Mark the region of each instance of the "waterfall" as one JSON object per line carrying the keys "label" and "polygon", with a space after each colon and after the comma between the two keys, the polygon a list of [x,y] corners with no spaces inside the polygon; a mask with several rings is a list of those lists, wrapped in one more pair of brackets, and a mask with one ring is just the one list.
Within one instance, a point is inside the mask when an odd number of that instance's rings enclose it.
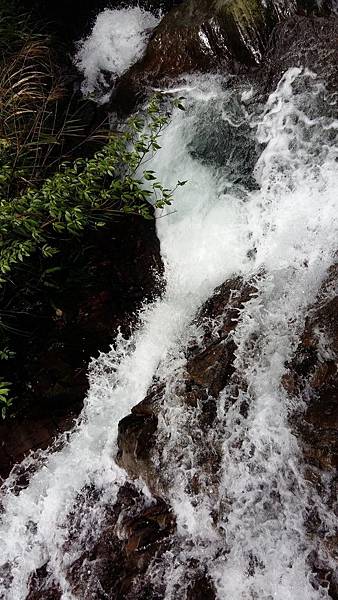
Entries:
{"label": "waterfall", "polygon": [[152,29],[158,24],[160,17],[138,7],[116,10],[106,9],[97,16],[96,21],[89,36],[83,40],[79,42],[75,59],[75,64],[83,74],[82,92],[86,95],[92,94],[101,102],[105,100],[102,90],[110,91],[112,83],[117,77],[121,75],[134,63],[141,57]]}
{"label": "waterfall", "polygon": [[[138,328],[129,341],[119,336],[109,353],[100,355],[90,366],[90,387],[84,408],[73,430],[63,435],[50,450],[30,456],[3,483],[0,535],[0,596],[6,600],[25,600],[31,574],[47,562],[50,576],[61,585],[64,600],[75,600],[65,573],[99,531],[105,506],[114,504],[119,489],[128,479],[128,474],[115,463],[118,422],[145,396],[154,376],[165,384],[164,405],[159,420],[158,437],[166,452],[154,457],[170,483],[168,498],[177,518],[176,555],[168,552],[160,565],[152,565],[152,577],[165,582],[165,599],[184,599],[185,574],[193,558],[205,566],[220,600],[300,600],[329,599],[326,589],[312,587],[307,557],[314,543],[307,536],[304,518],[314,491],[304,477],[300,446],[288,423],[295,408],[280,382],[297,344],[309,306],[313,303],[336,253],[338,215],[335,134],[337,126],[323,86],[314,73],[295,68],[288,70],[265,104],[255,99],[255,90],[218,76],[192,77],[171,93],[186,96],[186,111],[175,111],[161,139],[161,149],[151,163],[163,183],[170,188],[179,179],[189,182],[177,191],[173,211],[157,214],[157,228],[165,270],[166,289],[162,296],[140,311]],[[194,421],[172,392],[185,362],[183,350],[191,337],[199,335],[193,317],[216,287],[235,274],[254,284],[257,291],[240,312],[234,335],[236,346],[235,368],[245,382],[236,401],[229,404],[231,385],[224,388],[218,399],[216,427],[205,444],[218,444],[222,454],[220,479],[217,490],[202,483],[197,496],[190,496],[186,484],[198,466],[199,438],[194,431]],[[69,517],[79,508],[79,536],[75,544],[70,543]],[[330,515],[318,497],[319,514],[327,530],[333,527]],[[20,489],[17,475],[24,471],[29,474],[29,483]],[[245,399],[248,405],[247,416],[240,415],[239,404]],[[136,483],[151,502],[151,494],[142,481]],[[95,503],[86,498],[89,489],[96,490]],[[182,457],[182,447],[189,455],[190,467]],[[256,563],[252,573],[247,572],[250,559]],[[217,524],[211,516],[217,511]]]}

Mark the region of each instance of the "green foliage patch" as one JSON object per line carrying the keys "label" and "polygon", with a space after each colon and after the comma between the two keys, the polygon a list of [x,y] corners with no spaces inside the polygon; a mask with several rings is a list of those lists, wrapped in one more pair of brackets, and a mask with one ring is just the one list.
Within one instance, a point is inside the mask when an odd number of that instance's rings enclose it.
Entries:
{"label": "green foliage patch", "polygon": [[[144,111],[130,118],[121,131],[111,133],[107,143],[90,158],[80,158],[60,165],[55,173],[38,185],[30,185],[19,193],[11,194],[18,187],[12,185],[13,167],[9,145],[3,139],[0,148],[0,292],[10,285],[17,268],[24,268],[32,260],[38,264],[41,271],[41,280],[52,287],[45,277],[47,272],[49,279],[58,269],[57,264],[50,270],[43,263],[54,256],[62,258],[62,245],[72,240],[79,242],[87,230],[104,227],[119,215],[133,214],[148,219],[153,219],[153,207],[162,209],[172,203],[174,190],[163,187],[153,171],[145,168],[145,162],[160,148],[159,139],[162,131],[168,122],[171,108],[163,109],[166,102],[161,95],[156,95]],[[10,343],[11,333],[6,326],[6,319],[0,308],[0,332],[2,339],[0,346],[0,360],[8,360],[11,356]],[[3,418],[11,404],[10,385],[0,378],[0,403]],[[174,105],[182,109],[181,100],[175,100]],[[186,182],[178,182],[178,187]]]}
{"label": "green foliage patch", "polygon": [[158,180],[153,171],[140,168],[147,157],[159,149],[158,140],[162,130],[168,121],[168,114],[162,114],[160,110],[160,101],[157,96],[150,103],[144,115],[131,117],[122,133],[113,133],[106,145],[91,158],[80,158],[71,163],[62,164],[54,175],[46,179],[39,188],[31,187],[21,194],[13,198],[8,192],[12,175],[10,164],[6,163],[6,145],[0,155],[0,284],[4,284],[15,266],[38,251],[46,258],[59,251],[53,241],[60,236],[70,237],[83,235],[84,229],[101,227],[118,214],[137,214],[147,219],[152,219],[151,203],[159,209],[171,204],[173,190],[165,189]]}
{"label": "green foliage patch", "polygon": [[[147,160],[160,149],[159,140],[163,129],[168,122],[173,105],[183,110],[182,99],[172,101],[160,94],[153,97],[146,108],[130,118],[119,131],[96,130],[87,137],[85,124],[78,118],[79,100],[73,106],[63,82],[63,72],[59,65],[49,36],[37,31],[30,16],[21,9],[18,0],[0,0],[0,367],[0,414],[4,418],[13,401],[11,390],[11,362],[15,357],[13,341],[20,333],[15,317],[20,312],[30,314],[43,303],[54,308],[53,292],[66,293],[65,271],[75,281],[81,281],[84,255],[90,260],[91,249],[85,242],[87,232],[103,228],[122,215],[135,215],[152,220],[154,207],[163,209],[172,203],[174,190],[165,188],[152,170],[146,168]],[[86,149],[84,157],[76,158],[83,142],[93,141],[99,149],[94,154]],[[82,255],[82,262],[73,260],[77,255]]]}

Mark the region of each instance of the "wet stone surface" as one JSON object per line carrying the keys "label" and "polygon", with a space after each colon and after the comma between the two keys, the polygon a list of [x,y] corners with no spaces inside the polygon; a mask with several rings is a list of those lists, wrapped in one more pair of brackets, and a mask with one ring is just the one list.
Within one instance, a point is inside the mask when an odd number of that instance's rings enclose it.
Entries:
{"label": "wet stone surface", "polygon": [[[230,335],[236,326],[240,309],[255,293],[254,287],[243,282],[240,277],[226,282],[217,289],[201,310],[195,320],[195,325],[199,326],[203,324],[203,335],[197,345],[194,340],[188,345],[184,373],[179,373],[183,380],[175,392],[184,406],[198,419],[193,428],[205,432],[213,426],[216,415],[216,401],[219,393],[229,381],[234,373],[233,363],[234,359],[235,345]],[[118,443],[119,450],[117,458],[118,463],[133,477],[141,477],[154,493],[159,493],[167,486],[161,479],[161,469],[153,465],[152,458],[152,450],[156,443],[157,420],[163,404],[163,397],[166,392],[166,386],[155,381],[145,399],[132,409],[132,413],[121,421],[119,426]],[[209,449],[201,447],[201,458],[207,469],[211,468],[213,472],[217,472],[217,453],[214,447]]]}
{"label": "wet stone surface", "polygon": [[[82,600],[119,600],[123,598],[160,598],[150,584],[145,582],[144,577],[151,562],[159,559],[168,546],[168,539],[174,529],[174,517],[165,502],[160,498],[149,500],[131,484],[127,484],[120,489],[116,504],[105,509],[102,528],[96,528],[96,539],[88,539],[88,549],[80,555],[68,569],[66,577],[72,593]],[[59,600],[60,594],[58,586],[48,580],[48,563],[31,576],[30,590],[27,600]],[[65,552],[71,552],[76,545],[80,531],[77,527],[77,515],[74,523],[70,523],[72,534],[65,547]],[[135,595],[138,587],[142,593]],[[92,500],[95,504],[95,493]]]}
{"label": "wet stone surface", "polygon": [[[338,264],[330,269],[327,280],[322,287],[315,305],[311,308],[301,340],[283,381],[284,386],[290,395],[301,398],[306,406],[305,411],[295,416],[292,422],[294,430],[302,445],[304,461],[305,476],[314,487],[331,514],[334,522],[338,517],[338,371],[337,365],[338,347],[338,297],[337,293],[338,273]],[[316,581],[328,589],[330,597],[337,600],[338,596],[338,568],[336,572],[327,566],[314,552],[309,558],[316,574]],[[326,548],[334,563],[338,564],[338,535],[326,535],[321,525],[315,510],[308,518],[307,526],[310,536],[322,536]]]}

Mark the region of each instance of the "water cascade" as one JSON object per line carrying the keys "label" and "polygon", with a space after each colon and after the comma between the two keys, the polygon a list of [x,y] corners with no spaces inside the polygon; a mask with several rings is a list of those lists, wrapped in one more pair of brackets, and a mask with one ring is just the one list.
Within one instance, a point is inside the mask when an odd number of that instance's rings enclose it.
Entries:
{"label": "water cascade", "polygon": [[76,65],[83,74],[84,78],[82,85],[83,94],[96,94],[98,100],[102,102],[105,98],[102,94],[102,89],[110,89],[112,82],[141,57],[146,46],[147,40],[152,30],[160,19],[149,12],[136,7],[131,9],[111,10],[107,9],[98,15],[92,31],[88,37],[78,44],[78,49],[75,60]]}
{"label": "water cascade", "polygon": [[[62,436],[49,451],[36,453],[15,468],[2,488],[2,509],[0,532],[0,597],[9,600],[25,600],[31,575],[45,564],[47,576],[61,588],[63,600],[77,600],[66,573],[99,533],[107,506],[114,506],[120,489],[130,478],[116,462],[118,424],[145,396],[152,383],[163,384],[163,401],[158,421],[157,440],[152,459],[177,524],[170,549],[149,567],[149,581],[168,599],[185,599],[191,565],[198,563],[210,579],[219,600],[311,600],[330,599],[327,590],[313,584],[308,556],[314,549],[330,563],[321,540],[308,537],[305,516],[315,502],[323,536],[333,534],[335,524],[331,513],[304,474],[301,447],[291,427],[292,414],[304,411],[303,401],[288,395],[282,384],[287,362],[292,359],[308,313],[335,258],[338,224],[338,210],[335,136],[337,125],[324,85],[311,71],[294,68],[288,70],[266,102],[256,101],[254,88],[219,76],[193,76],[170,93],[186,96],[186,111],[175,110],[151,165],[165,185],[172,187],[178,179],[189,182],[177,191],[173,212],[158,214],[157,227],[165,269],[166,286],[163,296],[141,310],[137,330],[129,341],[119,337],[109,353],[102,355],[90,365],[90,388],[82,413],[73,430]],[[254,289],[249,299],[238,312],[236,327],[229,335],[235,346],[234,371],[238,374],[219,392],[213,429],[200,432],[199,406],[187,410],[177,392],[186,362],[186,349],[193,339],[199,345],[204,327],[196,324],[195,316],[217,287],[237,275]],[[203,476],[202,447],[216,448],[221,460],[214,482]],[[95,87],[98,63],[96,57],[84,69],[90,89]],[[150,506],[153,502],[152,493],[140,478],[135,484]],[[192,480],[200,474],[198,491],[191,492]],[[27,485],[19,486],[23,471],[30,474]],[[74,521],[79,535],[74,537]],[[136,8],[131,17],[139,18]],[[87,61],[82,49],[81,61]]]}

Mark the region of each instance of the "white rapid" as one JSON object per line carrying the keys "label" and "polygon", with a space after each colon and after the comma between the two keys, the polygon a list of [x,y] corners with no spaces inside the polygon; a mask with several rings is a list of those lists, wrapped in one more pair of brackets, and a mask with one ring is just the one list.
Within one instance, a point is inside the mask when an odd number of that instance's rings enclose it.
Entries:
{"label": "white rapid", "polygon": [[[81,554],[81,546],[99,529],[102,506],[113,501],[127,475],[115,463],[117,424],[143,398],[156,372],[167,382],[166,403],[160,419],[159,437],[167,440],[164,468],[172,482],[169,499],[177,516],[179,553],[167,556],[154,575],[166,582],[166,599],[184,600],[184,571],[192,557],[202,563],[212,578],[220,600],[317,600],[328,598],[326,590],[312,588],[306,557],[313,544],[306,536],[304,518],[312,491],[302,476],[301,452],[287,422],[293,408],[280,385],[286,362],[293,354],[308,308],[314,300],[336,253],[338,208],[334,137],[337,126],[325,101],[324,88],[313,75],[295,68],[288,71],[265,105],[255,109],[247,89],[230,89],[226,81],[214,78],[194,79],[179,92],[186,96],[186,112],[175,112],[161,142],[162,148],[151,164],[165,185],[173,186],[177,179],[190,181],[176,192],[175,212],[158,219],[157,225],[165,268],[166,290],[162,297],[141,312],[137,331],[129,342],[120,338],[108,354],[101,355],[90,367],[90,388],[82,414],[74,430],[61,439],[55,449],[27,459],[22,467],[33,470],[28,486],[19,492],[15,491],[15,471],[3,486],[0,550],[1,562],[0,597],[6,600],[25,600],[30,574],[47,562],[52,577],[61,584],[64,600],[73,600],[65,575],[67,568]],[[227,403],[232,390],[226,388],[219,397],[217,429],[206,443],[219,443],[222,449],[222,472],[217,494],[203,486],[197,500],[190,498],[185,486],[188,474],[177,450],[191,424],[171,391],[171,384],[185,360],[182,349],[193,332],[192,318],[214,288],[236,273],[248,280],[256,278],[258,292],[241,312],[235,334],[237,368],[246,382],[241,394],[248,399],[249,411],[245,420],[238,412],[238,403]],[[66,549],[68,517],[82,500],[81,534],[77,548]],[[95,507],[82,501],[89,486],[99,491]],[[192,463],[198,448],[192,436],[189,451]],[[319,506],[326,528],[331,528],[330,516]],[[209,514],[216,508],[219,515],[217,527]],[[249,574],[248,561],[255,561],[255,568]]]}
{"label": "white rapid", "polygon": [[[115,10],[106,9],[97,16],[96,21],[89,36],[78,43],[78,49],[74,61],[79,70],[83,73],[84,79],[82,85],[82,90],[85,95],[92,94],[102,101],[105,97],[102,92],[111,90],[112,82],[121,75],[134,63],[141,58],[151,31],[158,24],[160,17],[138,7]],[[104,78],[109,75],[108,80]]]}

